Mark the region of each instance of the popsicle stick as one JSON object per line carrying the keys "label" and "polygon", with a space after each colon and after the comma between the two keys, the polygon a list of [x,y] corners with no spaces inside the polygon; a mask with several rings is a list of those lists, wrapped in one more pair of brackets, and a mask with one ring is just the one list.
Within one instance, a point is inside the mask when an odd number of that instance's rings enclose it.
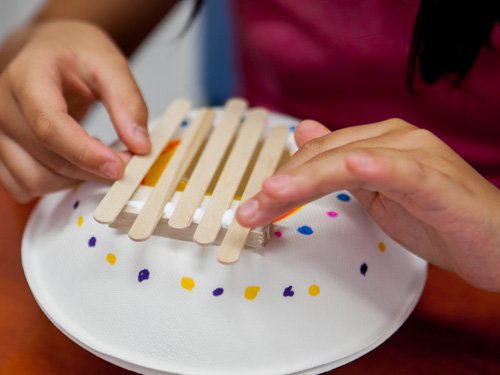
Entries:
{"label": "popsicle stick", "polygon": [[212,125],[213,117],[213,111],[208,109],[203,109],[189,126],[181,142],[158,182],[129,231],[129,237],[134,240],[138,241],[147,239],[152,234],[162,215],[164,207],[175,190],[177,185],[183,176],[197,152],[203,141],[206,137]]}
{"label": "popsicle stick", "polygon": [[134,156],[127,165],[123,177],[114,183],[106,195],[101,201],[94,213],[95,220],[101,223],[110,224],[115,220],[129,199],[140,184],[142,179],[159,155],[176,130],[190,108],[190,102],[180,99],[174,101],[168,108],[159,123],[151,133],[151,140],[152,146],[151,151],[148,155],[140,156]]}
{"label": "popsicle stick", "polygon": [[217,183],[209,203],[194,235],[193,240],[198,243],[205,245],[214,242],[220,229],[222,216],[232,201],[243,176],[260,138],[268,112],[263,109],[252,109],[246,117]]}
{"label": "popsicle stick", "polygon": [[[277,127],[270,130],[268,134],[246,187],[242,196],[242,202],[248,199],[257,193],[260,189],[264,179],[272,175],[277,167],[283,152],[289,135],[289,131],[288,127]],[[229,227],[220,247],[217,258],[222,263],[228,264],[236,262],[239,258],[248,236],[251,231],[251,228],[242,227],[235,219]]]}
{"label": "popsicle stick", "polygon": [[223,114],[221,121],[217,127],[213,130],[185,189],[168,223],[172,228],[183,229],[190,226],[193,214],[200,204],[211,181],[219,166],[226,151],[229,146],[240,123],[242,116],[247,108],[247,102],[240,99],[232,99],[227,102]]}

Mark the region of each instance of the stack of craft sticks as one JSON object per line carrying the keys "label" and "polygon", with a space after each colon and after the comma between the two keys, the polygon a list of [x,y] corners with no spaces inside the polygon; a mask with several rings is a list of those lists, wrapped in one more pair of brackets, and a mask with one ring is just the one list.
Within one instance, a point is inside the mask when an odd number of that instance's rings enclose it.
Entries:
{"label": "stack of craft sticks", "polygon": [[[269,236],[269,227],[254,229],[243,228],[234,219],[227,228],[222,228],[223,215],[230,207],[234,208],[237,191],[246,180],[241,198],[242,201],[252,196],[259,190],[264,179],[274,172],[286,151],[286,145],[290,130],[286,127],[274,127],[264,132],[268,112],[262,108],[247,109],[247,103],[240,99],[231,99],[226,104],[219,122],[214,127],[214,111],[208,108],[202,108],[190,122],[182,136],[181,141],[154,188],[139,185],[142,180],[165,147],[179,129],[190,108],[190,102],[176,99],[169,107],[151,135],[152,149],[147,156],[134,156],[127,166],[123,178],[114,183],[95,211],[94,217],[98,222],[108,224],[114,227],[130,227],[128,234],[131,239],[139,241],[147,239],[153,234],[193,241],[200,244],[221,244],[217,258],[224,263],[232,263],[238,260],[243,247],[262,247]],[[183,192],[176,192],[176,188],[188,169],[193,169]],[[176,196],[175,209],[166,218],[165,207],[168,203]],[[202,218],[194,222],[195,211],[205,202]],[[210,196],[207,191],[218,170],[219,174]],[[132,202],[145,202],[138,207],[130,204]]]}

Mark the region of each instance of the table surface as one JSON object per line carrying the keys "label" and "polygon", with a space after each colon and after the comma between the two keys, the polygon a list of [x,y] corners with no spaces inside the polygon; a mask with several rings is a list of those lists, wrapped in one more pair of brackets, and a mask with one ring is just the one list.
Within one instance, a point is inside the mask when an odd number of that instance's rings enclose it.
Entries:
{"label": "table surface", "polygon": [[[332,372],[336,374],[390,374],[395,373],[420,374],[500,374],[500,294],[482,291],[471,287],[455,276],[431,266],[427,283],[421,299],[414,312],[403,326],[383,344],[363,357]],[[34,300],[22,272],[20,248],[22,233],[33,205],[16,205],[0,188],[0,211],[5,214],[0,230],[0,290],[3,297],[0,303],[0,374],[133,374],[106,362],[84,350],[65,336],[47,319]]]}

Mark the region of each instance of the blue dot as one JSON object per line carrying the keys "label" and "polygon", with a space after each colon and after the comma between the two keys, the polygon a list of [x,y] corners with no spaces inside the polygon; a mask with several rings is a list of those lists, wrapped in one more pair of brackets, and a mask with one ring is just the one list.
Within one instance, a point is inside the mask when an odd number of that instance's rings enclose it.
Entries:
{"label": "blue dot", "polygon": [[296,128],[296,124],[293,124],[289,126],[290,131],[293,132],[294,132]]}
{"label": "blue dot", "polygon": [[367,264],[365,263],[363,263],[360,267],[360,273],[364,276],[366,275],[368,268]]}
{"label": "blue dot", "polygon": [[283,292],[283,297],[290,297],[294,296],[294,291],[292,290],[292,286],[289,286],[285,288]]}
{"label": "blue dot", "polygon": [[140,271],[138,275],[138,281],[141,282],[149,279],[150,273],[148,269],[144,269]]}
{"label": "blue dot", "polygon": [[217,288],[212,292],[213,296],[219,296],[223,294],[224,290],[223,288]]}
{"label": "blue dot", "polygon": [[188,120],[183,120],[180,125],[181,127],[185,127],[188,126]]}
{"label": "blue dot", "polygon": [[297,229],[298,232],[304,235],[310,235],[314,233],[313,229],[310,227],[306,225],[305,225],[298,228]]}
{"label": "blue dot", "polygon": [[351,198],[348,194],[342,193],[341,193],[337,195],[337,199],[344,202],[347,202],[351,200]]}
{"label": "blue dot", "polygon": [[77,202],[76,200],[73,206],[74,207],[72,208],[76,210],[79,206],[80,203],[78,199]]}
{"label": "blue dot", "polygon": [[88,241],[88,246],[91,247],[95,247],[96,245],[96,237],[92,236]]}

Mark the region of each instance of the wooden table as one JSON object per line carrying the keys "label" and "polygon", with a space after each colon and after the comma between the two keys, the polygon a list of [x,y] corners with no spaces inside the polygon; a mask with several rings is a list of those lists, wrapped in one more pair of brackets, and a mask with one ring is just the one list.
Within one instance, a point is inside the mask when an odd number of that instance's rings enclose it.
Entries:
{"label": "wooden table", "polygon": [[[361,358],[332,372],[339,374],[500,374],[500,294],[490,293],[472,288],[453,275],[430,266],[428,281],[421,300],[415,311],[402,328],[378,348]],[[38,307],[27,285],[22,270],[20,256],[20,246],[23,229],[32,207],[16,205],[0,189],[0,211],[4,216],[0,230],[0,288],[2,299],[0,303],[0,374],[41,374],[132,374],[98,358],[76,345],[53,326]]]}

